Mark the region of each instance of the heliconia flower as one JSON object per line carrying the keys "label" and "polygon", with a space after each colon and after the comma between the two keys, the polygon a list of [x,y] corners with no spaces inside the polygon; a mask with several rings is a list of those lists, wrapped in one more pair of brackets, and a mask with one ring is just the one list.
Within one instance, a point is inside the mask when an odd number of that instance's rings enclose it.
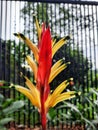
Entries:
{"label": "heliconia flower", "polygon": [[22,93],[27,97],[28,97],[32,104],[37,107],[39,112],[41,116],[42,130],[46,130],[46,115],[49,109],[49,108],[53,107],[58,103],[64,100],[70,99],[76,96],[76,92],[74,91],[63,92],[63,91],[69,84],[69,80],[66,80],[61,83],[58,87],[54,87],[57,88],[51,93],[50,89],[50,85],[49,85],[58,74],[65,69],[70,62],[69,62],[65,64],[61,59],[59,60],[52,66],[52,59],[53,57],[60,47],[61,47],[66,43],[69,38],[69,36],[63,38],[56,43],[56,40],[53,40],[51,36],[50,27],[46,28],[45,24],[44,24],[41,26],[40,27],[37,20],[35,17],[36,28],[37,26],[38,38],[38,47],[33,43],[26,37],[23,34],[19,33],[15,33],[14,35],[21,39],[26,43],[33,53],[35,58],[35,59],[28,55],[27,54],[26,59],[34,74],[35,82],[36,80],[36,85],[35,85],[25,76],[21,73],[21,75],[25,80],[25,82],[28,87],[28,88],[23,87],[18,85],[15,85],[16,90],[17,90]]}

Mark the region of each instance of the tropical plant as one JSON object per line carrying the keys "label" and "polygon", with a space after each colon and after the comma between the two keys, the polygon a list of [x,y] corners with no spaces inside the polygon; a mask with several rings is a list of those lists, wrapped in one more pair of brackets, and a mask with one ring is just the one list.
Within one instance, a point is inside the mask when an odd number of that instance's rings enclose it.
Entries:
{"label": "tropical plant", "polygon": [[[34,54],[35,60],[30,56],[28,55],[27,54],[26,59],[32,70],[33,71],[35,80],[36,86],[25,76],[21,73],[21,75],[25,80],[25,82],[28,87],[28,88],[23,87],[18,85],[14,85],[15,89],[22,93],[29,98],[32,104],[37,107],[39,112],[41,116],[41,120],[42,128],[44,130],[46,130],[46,115],[49,109],[49,108],[53,107],[58,103],[64,100],[70,99],[75,97],[77,93],[78,94],[81,94],[79,93],[74,91],[70,91],[64,92],[63,91],[69,84],[69,80],[70,82],[71,78],[62,82],[51,94],[50,87],[50,85],[49,85],[58,74],[66,68],[69,63],[68,61],[65,65],[62,60],[58,60],[52,67],[52,59],[55,54],[59,49],[61,47],[66,43],[69,38],[69,36],[65,37],[61,39],[56,43],[56,39],[52,39],[50,30],[49,26],[47,29],[45,23],[42,24],[42,26],[39,26],[39,24],[36,17],[35,16],[35,21],[37,29],[38,35],[38,47],[32,43],[29,39],[22,34],[20,33],[15,33],[14,35],[23,40],[27,44]],[[12,84],[11,88],[13,86]]]}

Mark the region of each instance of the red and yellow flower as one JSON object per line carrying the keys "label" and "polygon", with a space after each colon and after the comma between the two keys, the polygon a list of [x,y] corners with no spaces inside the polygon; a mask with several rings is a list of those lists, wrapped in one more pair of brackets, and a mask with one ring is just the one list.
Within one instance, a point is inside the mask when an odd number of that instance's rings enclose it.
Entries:
{"label": "red and yellow flower", "polygon": [[36,80],[36,85],[33,84],[28,78],[28,77],[21,75],[24,77],[26,85],[29,87],[27,88],[17,85],[15,86],[16,90],[17,90],[22,93],[27,97],[28,97],[32,104],[37,107],[39,111],[41,116],[42,130],[46,130],[46,115],[49,109],[49,108],[53,107],[58,103],[64,100],[70,99],[74,97],[75,97],[76,92],[74,91],[63,92],[63,91],[69,84],[68,80],[63,81],[51,94],[50,87],[50,85],[49,85],[58,74],[66,68],[68,63],[67,64],[63,63],[61,59],[59,60],[52,66],[52,59],[53,57],[60,47],[61,47],[67,42],[68,38],[69,37],[65,37],[60,40],[56,43],[56,40],[53,40],[51,36],[50,27],[46,28],[45,24],[44,24],[41,26],[40,27],[36,18],[36,24],[38,35],[38,47],[34,44],[26,37],[23,34],[19,33],[16,34],[16,32],[14,35],[21,39],[26,43],[33,53],[35,58],[35,59],[28,55],[27,54],[26,59],[34,74],[35,82]]}

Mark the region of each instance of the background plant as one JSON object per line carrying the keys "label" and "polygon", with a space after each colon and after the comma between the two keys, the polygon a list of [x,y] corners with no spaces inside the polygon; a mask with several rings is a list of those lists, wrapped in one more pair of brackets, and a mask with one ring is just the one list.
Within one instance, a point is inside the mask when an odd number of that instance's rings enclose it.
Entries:
{"label": "background plant", "polygon": [[13,113],[14,115],[14,113],[19,111],[24,105],[24,101],[23,100],[17,101],[12,100],[14,99],[9,98],[5,99],[5,98],[1,93],[0,95],[0,130],[6,130],[6,129],[5,125],[9,123],[10,121],[14,121]]}
{"label": "background plant", "polygon": [[[85,125],[85,129],[88,130],[97,130],[98,120],[98,99],[97,101],[98,94],[98,90],[93,89],[91,88],[89,93],[85,93],[85,95],[81,94],[82,95],[78,98],[78,97],[75,99],[70,100],[72,101],[64,101],[62,105],[61,103],[60,105],[55,107],[55,109],[51,109],[48,114],[48,118],[54,125],[58,123],[56,122],[60,122],[58,124],[60,123],[64,125],[68,124],[72,125],[73,124],[77,124],[77,123],[81,125]],[[94,117],[96,118],[92,119],[92,109],[94,109]],[[93,103],[92,100],[92,96],[94,96],[95,97]],[[73,102],[77,102],[77,105],[71,103]],[[81,98],[81,102],[79,102],[80,99],[79,98]],[[87,105],[86,106],[86,107],[83,106]],[[87,115],[85,114],[86,112],[87,114]],[[89,119],[88,117],[89,114]],[[58,112],[58,116],[57,114]]]}

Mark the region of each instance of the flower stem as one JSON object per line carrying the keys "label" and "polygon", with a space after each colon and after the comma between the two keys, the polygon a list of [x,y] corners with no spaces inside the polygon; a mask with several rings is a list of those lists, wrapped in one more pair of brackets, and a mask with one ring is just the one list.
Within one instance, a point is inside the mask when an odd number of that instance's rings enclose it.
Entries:
{"label": "flower stem", "polygon": [[41,114],[41,118],[42,130],[46,130],[46,113],[45,112]]}
{"label": "flower stem", "polygon": [[43,87],[41,90],[42,94],[41,92],[41,118],[42,130],[46,130],[46,119],[47,121],[46,116],[46,112],[44,104],[45,104],[45,101]]}

